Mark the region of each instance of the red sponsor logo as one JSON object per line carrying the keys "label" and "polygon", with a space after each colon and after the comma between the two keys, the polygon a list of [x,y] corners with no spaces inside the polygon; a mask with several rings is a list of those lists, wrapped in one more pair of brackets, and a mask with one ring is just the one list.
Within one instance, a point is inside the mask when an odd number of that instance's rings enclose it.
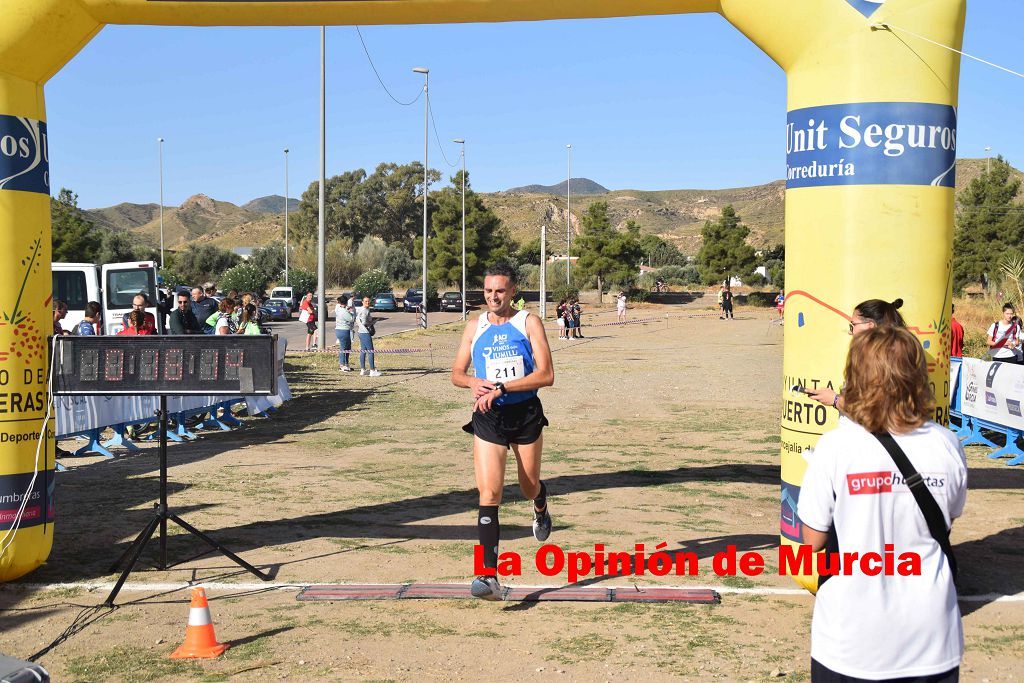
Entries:
{"label": "red sponsor logo", "polygon": [[851,495],[887,493],[892,491],[892,486],[896,477],[895,473],[888,471],[878,471],[876,472],[852,473],[847,475],[848,490]]}
{"label": "red sponsor logo", "polygon": [[[41,518],[41,509],[39,505],[26,507],[22,516],[22,522],[37,520]],[[13,523],[17,518],[17,509],[0,510],[0,523],[5,524]]]}

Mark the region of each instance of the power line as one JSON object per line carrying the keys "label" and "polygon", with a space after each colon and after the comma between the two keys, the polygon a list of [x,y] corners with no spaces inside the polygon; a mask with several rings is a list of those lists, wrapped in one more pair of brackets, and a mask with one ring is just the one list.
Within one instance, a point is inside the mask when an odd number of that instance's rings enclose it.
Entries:
{"label": "power line", "polygon": [[449,167],[454,168],[456,167],[457,163],[450,162],[444,152],[442,144],[437,130],[436,121],[432,110],[431,99],[428,92],[427,99],[427,106],[438,146],[445,161]]}
{"label": "power line", "polygon": [[362,35],[360,29],[357,25],[355,28],[365,54],[370,65],[384,91],[393,101],[402,106],[410,106],[418,101],[423,92],[421,88],[416,97],[412,100],[408,102],[404,102],[397,99],[390,91],[385,84],[375,66]]}
{"label": "power line", "polygon": [[983,59],[944,44],[933,40],[909,30],[886,22],[872,26],[873,29],[889,30],[896,29],[919,39],[937,46],[959,54],[965,57],[1006,72],[1017,77],[1024,78],[1024,74]]}

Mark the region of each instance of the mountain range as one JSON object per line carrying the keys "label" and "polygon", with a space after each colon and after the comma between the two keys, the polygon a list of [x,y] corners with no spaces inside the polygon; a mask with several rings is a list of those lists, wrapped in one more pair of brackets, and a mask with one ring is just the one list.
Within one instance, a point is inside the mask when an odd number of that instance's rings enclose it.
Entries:
{"label": "mountain range", "polygon": [[[609,190],[587,178],[572,178],[569,223],[574,233],[580,232],[579,217],[593,201],[607,201],[613,224],[622,227],[629,219],[639,223],[644,233],[654,233],[675,244],[686,254],[694,254],[700,247],[700,231],[705,221],[717,217],[726,205],[732,205],[750,230],[749,242],[758,249],[783,242],[785,182],[780,180],[757,186],[712,190],[687,189],[654,191],[638,190]],[[170,249],[181,248],[190,243],[207,243],[227,248],[261,246],[282,238],[284,197],[277,195],[257,198],[240,206],[199,194],[189,198],[178,207],[164,207],[163,217],[165,245]],[[526,242],[538,236],[541,224],[549,226],[551,239],[557,244],[558,236],[564,235],[567,223],[565,181],[554,186],[528,185],[501,192],[480,193],[484,202],[503,222],[517,241]],[[85,210],[86,216],[102,229],[127,231],[141,243],[159,245],[159,205],[122,203],[112,207]],[[961,189],[985,169],[986,159],[962,159],[957,161],[956,188]],[[289,198],[289,212],[297,210],[299,199]],[[1015,175],[1024,179],[1024,174],[1014,169]]]}

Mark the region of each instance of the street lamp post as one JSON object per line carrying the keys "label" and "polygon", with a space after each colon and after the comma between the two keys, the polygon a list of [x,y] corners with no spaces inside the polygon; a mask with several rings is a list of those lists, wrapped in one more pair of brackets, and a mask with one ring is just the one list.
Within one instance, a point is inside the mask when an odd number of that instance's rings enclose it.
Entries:
{"label": "street lamp post", "polygon": [[321,26],[320,38],[321,56],[320,91],[320,170],[318,239],[317,278],[317,320],[319,324],[317,332],[317,346],[321,351],[325,348],[326,342],[325,257],[326,230],[325,221],[326,203],[325,199],[326,163],[326,32],[325,27]]}
{"label": "street lamp post", "polygon": [[429,180],[428,176],[429,168],[428,162],[429,120],[429,69],[424,67],[415,67],[412,72],[423,74],[425,79],[423,93],[424,91],[424,174],[422,256],[422,289],[421,304],[420,327],[427,328],[428,295],[427,288],[427,250],[428,228],[428,213],[427,209]]}
{"label": "street lamp post", "polygon": [[987,173],[990,173],[991,167],[991,156],[990,154],[991,150],[991,146],[987,146],[983,149],[985,149],[987,161]]}
{"label": "street lamp post", "polygon": [[461,294],[462,304],[462,320],[466,320],[466,224],[465,201],[466,164],[465,157],[465,140],[460,138],[453,141],[461,146],[460,154],[462,162],[462,290]]}
{"label": "street lamp post", "polygon": [[163,197],[163,172],[162,151],[164,138],[158,136],[159,162],[160,196],[159,216],[160,232],[160,268],[164,269],[164,236],[163,213],[164,198]]}
{"label": "street lamp post", "polygon": [[540,257],[539,285],[540,290],[539,313],[542,321],[546,319],[546,297],[547,293],[546,278],[546,248],[547,230],[546,225],[541,225],[541,232]]}
{"label": "street lamp post", "polygon": [[567,144],[568,165],[567,182],[567,232],[566,236],[567,242],[566,267],[566,284],[571,286],[571,213],[570,209],[571,189],[571,144]]}
{"label": "street lamp post", "polygon": [[284,148],[285,174],[285,190],[284,213],[285,238],[284,261],[284,267],[285,285],[289,285],[289,208],[288,204],[289,200],[288,165],[288,158],[289,148]]}

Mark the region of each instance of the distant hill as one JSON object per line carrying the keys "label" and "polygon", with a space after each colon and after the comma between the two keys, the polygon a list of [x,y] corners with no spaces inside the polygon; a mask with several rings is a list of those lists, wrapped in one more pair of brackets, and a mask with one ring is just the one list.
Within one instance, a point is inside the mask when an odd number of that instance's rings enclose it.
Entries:
{"label": "distant hill", "polygon": [[[594,195],[607,193],[609,190],[592,180],[585,178],[572,178],[569,183],[572,195]],[[562,196],[566,196],[566,180],[554,185],[548,186],[536,184],[513,188],[506,191],[510,193],[539,194],[552,194]]]}
{"label": "distant hill", "polygon": [[[256,213],[281,214],[284,206],[284,197],[277,194],[254,199],[244,205],[240,208]],[[289,198],[288,203],[288,207],[289,213],[297,211],[300,204],[300,200],[295,198]]]}
{"label": "distant hill", "polygon": [[[608,202],[610,215],[614,225],[622,227],[629,219],[639,223],[644,233],[654,233],[675,244],[685,253],[694,255],[700,246],[700,231],[705,221],[717,217],[726,205],[732,204],[751,231],[749,242],[758,249],[783,242],[785,182],[780,180],[758,186],[712,190],[608,190],[590,180],[574,178],[570,222],[574,233],[580,233],[579,217],[590,203],[598,199]],[[277,195],[255,199],[241,207],[200,194],[191,197],[178,207],[164,207],[165,245],[171,249],[179,249],[190,243],[208,243],[227,248],[260,246],[282,239],[284,228],[282,210],[284,197]],[[540,225],[549,225],[552,251],[556,251],[564,239],[566,222],[565,182],[554,186],[533,185],[502,192],[480,194],[483,201],[503,222],[517,241],[525,242],[539,236]],[[122,203],[111,207],[86,210],[87,216],[102,229],[127,231],[142,244],[156,247],[159,243],[159,205]],[[957,161],[956,190],[960,190],[985,170],[986,159],[962,159]],[[299,201],[291,198],[288,203],[294,212]],[[1017,201],[1024,201],[1023,189]],[[1014,172],[1024,180],[1024,173]]]}

